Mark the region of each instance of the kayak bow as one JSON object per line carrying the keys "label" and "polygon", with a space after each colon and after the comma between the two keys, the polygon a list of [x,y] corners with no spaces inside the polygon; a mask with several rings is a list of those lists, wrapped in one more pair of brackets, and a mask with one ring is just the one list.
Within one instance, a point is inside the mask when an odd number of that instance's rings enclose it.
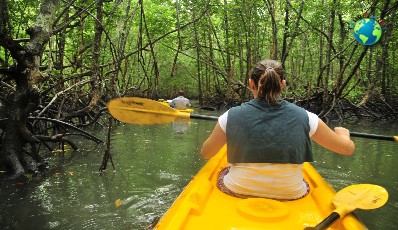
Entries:
{"label": "kayak bow", "polygon": [[[216,182],[219,171],[227,165],[226,156],[226,146],[224,146],[217,155],[211,158],[191,181],[156,225],[153,229],[160,230],[184,229],[191,230],[198,229],[202,230],[237,229],[302,229],[315,226],[334,211],[333,198],[336,193],[330,186],[309,163],[304,163],[303,176],[310,186],[310,193],[303,198],[297,200],[287,201],[280,201],[262,198],[255,198],[241,199],[227,195],[220,191],[216,186]],[[331,225],[331,229],[344,229],[355,230],[366,229],[362,222],[351,213],[349,213]]]}

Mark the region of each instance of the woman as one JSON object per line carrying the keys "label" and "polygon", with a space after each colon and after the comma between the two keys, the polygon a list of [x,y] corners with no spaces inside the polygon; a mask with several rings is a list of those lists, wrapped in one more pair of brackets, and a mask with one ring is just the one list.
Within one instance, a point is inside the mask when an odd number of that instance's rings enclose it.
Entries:
{"label": "woman", "polygon": [[220,172],[218,184],[219,189],[227,194],[239,197],[263,197],[277,199],[289,200],[302,198],[309,193],[309,186],[303,179],[302,171],[303,163],[313,161],[310,138],[319,144],[334,152],[345,155],[352,155],[355,149],[355,145],[352,141],[348,130],[338,126],[333,131],[320,119],[314,114],[286,101],[281,99],[281,90],[285,87],[284,70],[279,62],[272,60],[263,60],[252,69],[249,78],[249,83],[254,99],[239,106],[230,109],[220,117],[212,133],[204,143],[201,150],[201,155],[206,159],[213,157],[223,145],[227,143],[227,157],[229,166]]}

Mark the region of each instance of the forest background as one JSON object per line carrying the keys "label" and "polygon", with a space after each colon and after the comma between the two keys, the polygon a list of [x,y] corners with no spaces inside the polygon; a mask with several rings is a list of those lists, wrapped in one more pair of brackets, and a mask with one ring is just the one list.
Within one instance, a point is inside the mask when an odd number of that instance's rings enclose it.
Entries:
{"label": "forest background", "polygon": [[[109,123],[102,115],[106,112],[106,103],[112,98],[126,96],[137,96],[155,99],[172,99],[181,88],[190,99],[198,99],[200,106],[227,107],[249,99],[251,95],[247,86],[249,69],[260,60],[268,58],[281,61],[287,73],[288,86],[283,97],[317,114],[324,119],[336,118],[340,120],[366,118],[374,120],[397,119],[398,113],[396,109],[398,94],[397,74],[398,70],[398,36],[396,11],[398,7],[398,1],[388,1],[315,0],[309,1],[241,0],[67,0],[0,0],[0,168],[10,168],[12,172],[9,178],[16,178],[26,172],[36,172],[46,166],[44,160],[39,154],[41,146],[51,151],[54,147],[51,143],[67,143],[75,149],[79,148],[68,138],[72,130],[96,142],[102,142],[81,128],[95,124],[105,126]],[[382,24],[383,34],[379,42],[371,46],[363,46],[354,39],[352,23],[367,17],[374,17]]]}

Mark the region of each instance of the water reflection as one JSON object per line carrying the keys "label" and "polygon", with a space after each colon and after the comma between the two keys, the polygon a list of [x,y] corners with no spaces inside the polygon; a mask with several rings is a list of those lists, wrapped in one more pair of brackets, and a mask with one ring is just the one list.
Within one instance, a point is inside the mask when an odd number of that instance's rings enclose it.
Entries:
{"label": "water reflection", "polygon": [[177,133],[183,134],[189,129],[191,122],[187,120],[178,120],[172,123],[172,129]]}
{"label": "water reflection", "polygon": [[[215,123],[211,121],[193,120],[184,124],[168,124],[155,126],[121,125],[114,129],[112,134],[111,151],[116,170],[110,164],[107,171],[100,175],[98,171],[102,161],[104,146],[86,142],[80,144],[86,148],[78,152],[66,152],[62,158],[60,154],[49,154],[53,174],[38,181],[4,182],[0,185],[0,229],[33,229],[35,225],[37,229],[145,229],[152,220],[162,215],[190,180],[205,162],[199,156],[200,147],[205,139],[213,129]],[[379,184],[387,189],[390,195],[388,203],[378,210],[356,212],[370,229],[396,229],[398,210],[398,183],[397,172],[398,157],[396,153],[397,143],[356,138],[357,150],[355,155],[351,157],[336,155],[314,144],[315,161],[313,164],[327,181],[337,190],[352,184],[363,183]],[[350,127],[353,131],[391,135],[396,135],[398,125],[376,126],[361,124]],[[106,130],[96,132],[105,140]],[[182,129],[179,125],[186,125]]]}

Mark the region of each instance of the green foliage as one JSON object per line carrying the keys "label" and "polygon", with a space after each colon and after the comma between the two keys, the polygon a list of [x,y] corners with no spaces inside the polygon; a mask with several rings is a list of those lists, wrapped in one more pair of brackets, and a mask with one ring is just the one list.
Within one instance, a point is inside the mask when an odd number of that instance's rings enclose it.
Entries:
{"label": "green foliage", "polygon": [[17,0],[13,1],[8,1],[8,9],[10,20],[11,27],[13,28],[13,36],[16,38],[26,38],[27,36],[26,32],[27,26],[32,26],[34,23],[36,19],[37,7],[39,7],[38,3],[34,1],[22,0]]}
{"label": "green foliage", "polygon": [[[298,14],[302,1],[265,1],[261,0],[245,1],[192,0],[188,1],[154,0],[142,1],[142,8],[137,0],[105,1],[103,8],[104,14],[100,64],[104,91],[111,89],[112,79],[116,79],[116,90],[122,94],[150,92],[149,96],[171,97],[178,89],[184,89],[190,97],[212,95],[225,89],[225,96],[233,96],[232,88],[247,82],[247,74],[254,62],[269,57],[272,50],[276,51],[278,58],[282,57],[283,46],[287,47],[289,56],[284,63],[290,85],[286,96],[305,96],[308,92],[304,88],[319,90],[323,81],[328,81],[327,87],[330,91],[338,86],[338,78],[341,74],[341,83],[352,76],[351,72],[364,47],[356,47],[349,23],[361,17],[364,12],[369,10],[370,4],[362,1],[338,1],[334,6],[332,0],[314,1],[305,1],[301,15]],[[46,46],[42,66],[62,61],[62,68],[52,68],[52,74],[57,76],[58,80],[70,78],[66,83],[69,87],[78,81],[90,78],[89,74],[78,78],[77,75],[92,70],[93,40],[95,35],[96,11],[95,1],[76,0],[68,7],[69,1],[62,2],[58,12],[60,19],[53,29],[65,28],[54,34],[54,44]],[[27,38],[26,29],[34,24],[40,4],[35,1],[17,0],[8,2],[14,38]],[[394,26],[393,9],[386,16],[389,32],[388,44],[378,43],[372,49],[375,60],[383,59],[380,51],[384,45],[388,46],[388,59],[389,70],[383,78],[390,82],[394,82],[393,76],[398,71],[394,67],[397,60],[396,51],[398,34]],[[348,81],[345,92],[352,86],[349,97],[354,98],[361,98],[366,90],[367,85],[355,85],[355,78]],[[337,12],[333,26],[333,39],[327,38],[330,25],[330,14],[333,8]],[[84,85],[73,90],[90,93],[90,86]],[[331,49],[331,63],[326,63],[326,49]],[[382,4],[378,2],[376,15],[381,14]],[[390,92],[396,92],[398,87],[396,83],[390,87]],[[276,35],[272,29],[272,15],[275,19]],[[368,68],[365,60],[359,66],[360,70]],[[1,49],[0,56],[2,60],[6,60],[6,53]],[[247,93],[241,98],[247,98],[250,91],[235,91]],[[376,66],[372,65],[369,71],[373,74]],[[327,79],[325,67],[330,71]],[[364,60],[370,56],[368,51]],[[180,38],[177,31],[180,26]],[[342,24],[338,19],[341,14]],[[273,44],[275,37],[278,44]],[[342,74],[343,64],[346,69]],[[157,76],[155,63],[159,72]],[[330,40],[331,47],[327,47]],[[377,88],[383,87],[380,83]]]}

